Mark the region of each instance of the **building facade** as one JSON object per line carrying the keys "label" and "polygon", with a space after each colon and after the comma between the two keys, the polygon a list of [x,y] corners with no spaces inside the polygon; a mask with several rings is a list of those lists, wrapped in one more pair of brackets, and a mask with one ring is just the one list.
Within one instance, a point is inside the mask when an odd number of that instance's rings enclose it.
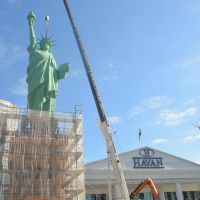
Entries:
{"label": "building facade", "polygon": [[[126,180],[127,185],[130,193],[136,188],[141,181],[148,177],[152,178],[158,190],[160,200],[200,200],[200,164],[195,163],[159,150],[148,147],[143,147],[138,149],[128,152],[119,155],[120,159],[124,172]],[[108,159],[104,159],[94,162],[90,163],[85,166],[86,196],[86,200],[103,200],[108,199],[108,189],[111,184],[111,194],[113,200],[121,200],[119,189],[116,184],[115,177],[112,170],[112,166],[108,167]],[[141,199],[149,200],[153,200],[153,196],[150,192],[150,187],[145,187],[138,196]]]}

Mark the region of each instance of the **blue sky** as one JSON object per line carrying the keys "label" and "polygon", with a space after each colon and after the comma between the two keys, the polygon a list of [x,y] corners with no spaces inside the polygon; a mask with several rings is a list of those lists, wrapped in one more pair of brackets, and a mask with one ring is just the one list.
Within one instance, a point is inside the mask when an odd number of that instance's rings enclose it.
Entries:
{"label": "blue sky", "polygon": [[[192,161],[200,163],[200,153],[199,149],[200,139],[200,130],[194,128],[191,123],[200,123],[200,11],[200,1],[196,0],[162,0],[147,1],[141,0],[103,0],[99,1],[91,0],[80,1],[76,0],[69,0],[70,4],[91,64],[93,71],[111,127],[114,132],[113,137],[119,153],[145,146],[156,148]],[[85,157],[86,163],[106,157],[106,153],[104,141],[97,124],[98,115],[85,73],[83,66],[62,1],[42,0],[31,0],[27,1],[19,0],[1,0],[0,7],[0,70],[1,76],[0,83],[0,98],[10,101],[21,107],[26,107],[26,86],[25,81],[28,56],[26,49],[29,43],[29,36],[26,16],[30,10],[36,14],[35,31],[38,37],[45,32],[44,19],[46,15],[50,15],[49,32],[56,40],[56,47],[52,49],[58,65],[67,61],[71,64],[71,71],[67,78],[60,82],[56,111],[70,112],[74,110],[74,105],[82,105],[84,120],[84,131],[85,137],[84,141]],[[138,140],[138,131],[140,127],[142,131],[141,141]]]}

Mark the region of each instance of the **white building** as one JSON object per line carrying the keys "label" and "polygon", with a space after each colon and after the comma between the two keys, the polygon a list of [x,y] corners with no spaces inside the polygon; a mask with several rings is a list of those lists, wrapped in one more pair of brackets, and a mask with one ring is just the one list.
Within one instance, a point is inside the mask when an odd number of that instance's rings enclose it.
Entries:
{"label": "white building", "polygon": [[[148,147],[143,147],[129,152],[123,153],[119,155],[120,159],[124,172],[130,194],[142,180],[148,177],[152,178],[159,192],[159,196],[160,200],[200,200],[200,165],[195,163],[159,150]],[[108,193],[108,182],[111,182],[112,190],[112,200],[120,200],[120,193],[115,181],[115,177],[112,171],[112,167],[110,167],[110,173],[108,173],[108,159],[101,160],[90,163],[85,166],[86,196],[86,200],[102,200],[107,199]],[[149,192],[149,188],[145,186],[145,189],[139,194],[139,198],[142,199],[149,200],[153,199],[151,194]]]}

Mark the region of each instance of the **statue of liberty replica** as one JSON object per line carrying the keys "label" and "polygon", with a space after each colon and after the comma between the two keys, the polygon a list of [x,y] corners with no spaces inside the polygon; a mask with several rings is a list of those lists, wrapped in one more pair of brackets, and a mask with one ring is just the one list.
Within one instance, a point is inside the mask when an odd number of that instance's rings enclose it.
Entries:
{"label": "statue of liberty replica", "polygon": [[[58,87],[58,81],[65,78],[66,75],[69,71],[69,63],[61,64],[57,70],[56,62],[51,51],[53,44],[53,40],[47,36],[47,30],[49,17],[48,16],[45,18],[46,24],[46,37],[39,38],[39,43],[36,42],[36,38],[33,26],[34,26],[35,16],[33,12],[31,12],[27,15],[30,32],[30,44],[27,49],[29,53],[29,64],[27,68],[27,77],[26,81],[28,85],[28,100],[27,105],[28,109],[32,109],[34,110],[54,112],[55,108],[55,100],[57,95]],[[39,44],[39,47],[36,46]]]}
{"label": "statue of liberty replica", "polygon": [[64,79],[69,70],[69,64],[61,64],[57,69],[55,60],[51,51],[53,44],[53,40],[47,35],[47,31],[49,18],[45,17],[46,25],[46,36],[41,38],[37,44],[33,27],[35,19],[35,15],[32,12],[28,14],[28,22],[30,30],[30,45],[28,46],[29,58],[29,64],[27,70],[28,96],[28,107],[27,112],[23,109],[19,109],[17,106],[6,101],[0,101],[0,177],[0,200],[63,200],[68,199],[72,200],[79,199],[85,199],[85,187],[83,153],[83,128],[82,113],[55,113],[55,101],[57,94],[59,80]]}
{"label": "statue of liberty replica", "polygon": [[35,16],[32,12],[28,14],[28,22],[30,30],[30,43],[28,47],[29,57],[29,64],[27,70],[28,96],[28,107],[27,111],[19,108],[15,105],[5,101],[0,100],[0,193],[0,200],[63,200],[68,199],[72,200],[79,199],[85,199],[85,190],[83,152],[83,128],[82,113],[55,113],[55,101],[57,94],[59,80],[64,79],[69,70],[69,64],[62,64],[57,68],[55,60],[51,51],[53,44],[53,40],[47,35],[47,31],[49,18],[45,17],[46,25],[46,36],[39,39],[39,43],[36,42],[36,37],[34,31],[34,26]]}

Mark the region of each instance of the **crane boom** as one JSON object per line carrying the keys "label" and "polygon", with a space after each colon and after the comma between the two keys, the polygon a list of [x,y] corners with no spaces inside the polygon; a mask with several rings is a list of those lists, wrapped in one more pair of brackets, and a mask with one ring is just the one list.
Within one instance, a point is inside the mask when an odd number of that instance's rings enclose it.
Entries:
{"label": "crane boom", "polygon": [[103,107],[98,90],[96,86],[95,80],[94,80],[91,68],[82,42],[80,36],[79,32],[76,25],[67,1],[68,0],[63,0],[64,5],[68,15],[72,28],[75,37],[81,56],[85,69],[90,86],[95,102],[98,112],[100,120],[100,124],[102,132],[106,142],[107,148],[107,150],[110,154],[111,161],[114,173],[116,177],[117,181],[121,194],[122,200],[129,200],[129,196],[128,189],[126,184],[124,175],[121,164],[118,157],[112,137],[112,134],[110,130],[109,126]]}

